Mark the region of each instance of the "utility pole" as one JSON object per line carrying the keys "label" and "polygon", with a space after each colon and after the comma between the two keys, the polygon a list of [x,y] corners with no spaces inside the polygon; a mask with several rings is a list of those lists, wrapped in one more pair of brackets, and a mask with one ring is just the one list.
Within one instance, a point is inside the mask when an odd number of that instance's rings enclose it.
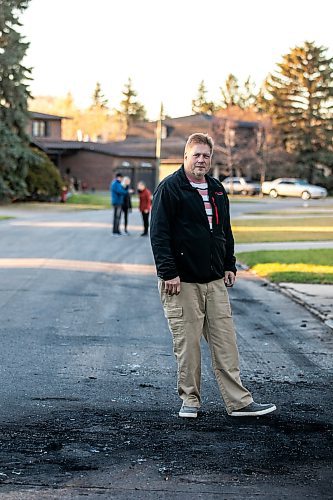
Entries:
{"label": "utility pole", "polygon": [[261,189],[260,196],[263,197],[262,189],[262,185],[265,180],[266,172],[266,158],[267,136],[267,131],[265,125],[260,124],[258,128],[257,133],[257,154],[260,160],[260,183]]}
{"label": "utility pole", "polygon": [[228,170],[231,182],[230,181],[230,186],[229,191],[232,195],[234,190],[233,185],[233,170],[232,153],[232,149],[235,145],[235,129],[231,127],[229,121],[226,121],[224,132],[224,141],[226,146],[227,158],[228,166]]}
{"label": "utility pole", "polygon": [[156,150],[155,155],[156,159],[155,164],[155,188],[159,184],[160,168],[161,153],[162,135],[162,131],[163,109],[163,103],[161,103],[160,110],[160,115],[156,125]]}

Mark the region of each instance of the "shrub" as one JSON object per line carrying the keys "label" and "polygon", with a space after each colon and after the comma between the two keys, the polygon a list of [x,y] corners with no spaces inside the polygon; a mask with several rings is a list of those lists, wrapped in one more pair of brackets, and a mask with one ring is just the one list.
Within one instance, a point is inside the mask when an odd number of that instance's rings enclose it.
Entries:
{"label": "shrub", "polygon": [[59,171],[44,152],[33,148],[35,159],[29,166],[27,177],[25,178],[28,194],[25,200],[44,201],[50,201],[56,199],[58,200],[63,183]]}

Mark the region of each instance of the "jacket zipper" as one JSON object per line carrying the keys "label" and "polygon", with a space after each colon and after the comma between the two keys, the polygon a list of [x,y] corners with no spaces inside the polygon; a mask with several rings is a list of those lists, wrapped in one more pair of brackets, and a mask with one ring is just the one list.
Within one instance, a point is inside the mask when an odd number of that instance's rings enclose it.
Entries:
{"label": "jacket zipper", "polygon": [[212,202],[214,209],[215,213],[216,223],[218,226],[219,222],[219,217],[218,210],[215,200],[215,199],[212,195]]}

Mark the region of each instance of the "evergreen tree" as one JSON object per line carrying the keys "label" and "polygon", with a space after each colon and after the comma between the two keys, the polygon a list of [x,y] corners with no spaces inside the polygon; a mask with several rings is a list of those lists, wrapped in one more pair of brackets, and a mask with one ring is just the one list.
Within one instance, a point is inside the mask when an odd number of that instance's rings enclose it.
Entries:
{"label": "evergreen tree", "polygon": [[123,96],[120,105],[120,113],[124,118],[126,125],[126,130],[133,121],[142,120],[146,119],[146,111],[143,105],[136,99],[137,95],[136,91],[133,89],[132,82],[131,78],[129,78],[127,83],[126,83],[122,92]]}
{"label": "evergreen tree", "polygon": [[192,101],[192,112],[195,114],[204,113],[209,114],[213,114],[215,107],[213,102],[207,100],[206,96],[207,92],[204,81],[203,79],[199,84],[197,98],[193,100]]}
{"label": "evergreen tree", "polygon": [[0,12],[0,145],[0,199],[22,195],[26,189],[25,179],[30,162],[34,160],[34,155],[29,146],[29,139],[26,132],[28,114],[27,109],[27,99],[29,95],[27,83],[31,71],[22,65],[22,60],[25,55],[28,46],[17,29],[22,25],[19,21],[19,16],[28,6],[30,0],[2,0]]}
{"label": "evergreen tree", "polygon": [[306,42],[301,46],[296,47],[283,57],[282,62],[278,64],[278,70],[267,78],[263,107],[269,110],[279,132],[286,151],[296,154],[298,163],[303,165],[303,171],[309,182],[313,182],[316,166],[324,165],[332,169],[333,163],[333,151],[332,147],[333,129],[333,58],[329,58],[326,53],[327,49],[316,45],[312,42]]}
{"label": "evergreen tree", "polygon": [[269,76],[263,82],[261,86],[257,95],[256,102],[256,107],[257,111],[262,112],[268,114],[270,113],[270,102],[268,99],[269,94],[268,89]]}
{"label": "evergreen tree", "polygon": [[250,109],[255,107],[256,106],[257,98],[257,94],[255,89],[255,85],[250,76],[249,76],[245,81],[242,88],[240,92],[238,104],[241,109]]}
{"label": "evergreen tree", "polygon": [[91,108],[94,109],[99,109],[106,110],[108,107],[108,101],[105,97],[103,93],[101,88],[101,84],[97,81],[92,97],[92,103]]}
{"label": "evergreen tree", "polygon": [[238,106],[240,101],[240,89],[237,77],[233,74],[229,74],[225,82],[224,87],[220,88],[222,96],[221,106],[225,109],[232,106]]}
{"label": "evergreen tree", "polygon": [[255,90],[255,85],[250,76],[249,76],[241,86],[236,76],[232,74],[229,74],[225,82],[224,86],[220,88],[222,96],[221,105],[222,109],[226,109],[236,107],[242,110],[248,110],[256,108],[257,94]]}

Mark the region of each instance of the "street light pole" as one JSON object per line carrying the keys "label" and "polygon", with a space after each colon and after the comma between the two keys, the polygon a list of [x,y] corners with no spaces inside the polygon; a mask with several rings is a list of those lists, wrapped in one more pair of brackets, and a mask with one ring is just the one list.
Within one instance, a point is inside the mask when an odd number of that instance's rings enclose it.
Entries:
{"label": "street light pole", "polygon": [[162,130],[163,108],[163,103],[161,103],[160,111],[160,115],[156,125],[156,146],[155,155],[156,159],[155,164],[155,188],[159,184],[160,170],[161,151],[162,135]]}

